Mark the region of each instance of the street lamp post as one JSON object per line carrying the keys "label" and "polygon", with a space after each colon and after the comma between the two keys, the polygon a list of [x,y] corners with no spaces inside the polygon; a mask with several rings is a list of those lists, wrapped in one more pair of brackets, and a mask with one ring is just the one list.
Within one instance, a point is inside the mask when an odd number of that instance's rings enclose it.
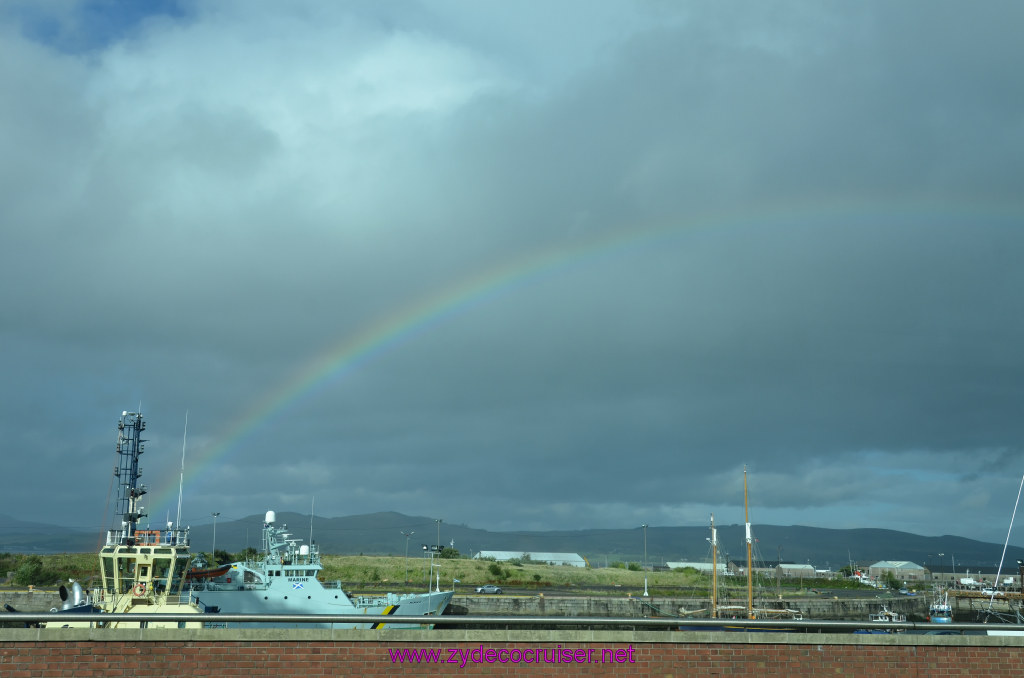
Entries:
{"label": "street lamp post", "polygon": [[[430,584],[433,568],[434,556],[440,554],[440,524],[443,520],[439,518],[434,520],[437,527],[437,537],[436,544],[430,552],[430,559],[427,574],[427,584],[428,592],[430,589]],[[424,549],[429,548],[425,544]],[[438,591],[439,589],[439,582],[438,584]]]}
{"label": "street lamp post", "polygon": [[644,558],[643,566],[644,572],[644,590],[643,597],[649,597],[648,590],[647,565],[647,524],[643,524],[641,527],[643,528]]}
{"label": "street lamp post", "polygon": [[409,570],[408,565],[408,557],[409,539],[416,532],[412,531],[407,533],[402,530],[401,534],[406,537],[405,564],[406,572],[405,581],[407,584],[409,580],[408,577]]}
{"label": "street lamp post", "polygon": [[216,543],[216,524],[217,518],[220,514],[220,512],[215,512],[211,513],[213,518],[213,532],[212,551],[212,555],[213,565],[217,565],[216,551],[215,547]]}

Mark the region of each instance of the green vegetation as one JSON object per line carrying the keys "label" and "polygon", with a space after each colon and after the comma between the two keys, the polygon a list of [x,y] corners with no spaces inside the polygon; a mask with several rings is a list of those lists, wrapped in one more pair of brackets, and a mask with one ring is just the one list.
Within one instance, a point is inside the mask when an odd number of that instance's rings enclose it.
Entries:
{"label": "green vegetation", "polygon": [[[439,567],[441,584],[457,579],[461,591],[488,583],[543,592],[548,587],[575,589],[588,595],[640,595],[646,575],[649,587],[658,595],[705,596],[710,583],[707,576],[692,568],[670,571],[643,572],[638,565],[615,562],[604,568],[580,568],[540,563],[525,558],[517,563],[459,558],[434,560]],[[324,555],[322,580],[342,580],[347,590],[365,591],[417,591],[426,588],[430,558],[393,556],[346,556]],[[95,554],[24,555],[0,553],[0,577],[13,573],[7,585],[52,587],[73,578],[88,587],[99,579],[98,560]],[[779,586],[789,596],[805,594],[812,589],[841,588],[873,590],[853,580],[782,579]],[[722,577],[718,580],[733,597],[745,597],[745,577]],[[243,552],[232,555],[217,551],[218,562],[240,560],[253,552]],[[769,583],[762,581],[760,588],[775,591],[775,579]]]}
{"label": "green vegetation", "polygon": [[82,582],[88,582],[94,577],[98,577],[99,562],[96,554],[62,554],[34,555],[0,553],[0,580],[6,580],[11,573],[9,584],[22,587],[33,586],[45,587],[56,586],[70,579],[75,579]]}
{"label": "green vegetation", "polygon": [[207,560],[214,566],[229,563],[239,559],[234,556],[230,553],[224,550],[216,550],[212,558]]}

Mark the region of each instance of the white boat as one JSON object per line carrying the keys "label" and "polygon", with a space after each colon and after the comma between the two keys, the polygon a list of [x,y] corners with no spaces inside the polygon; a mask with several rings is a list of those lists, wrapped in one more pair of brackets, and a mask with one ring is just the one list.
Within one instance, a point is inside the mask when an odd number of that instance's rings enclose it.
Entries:
{"label": "white boat", "polygon": [[[287,531],[287,525],[277,526],[275,511],[267,511],[262,531],[262,550],[256,557],[215,568],[196,569],[187,573],[192,595],[204,605],[215,607],[223,614],[282,614],[389,615],[440,616],[451,601],[454,590],[440,591],[439,574],[436,590],[420,593],[400,594],[392,593],[376,596],[351,596],[344,591],[341,582],[322,582],[320,576],[323,569],[318,546],[302,544]],[[230,623],[230,627],[265,626],[297,628],[430,628],[434,624],[383,624],[254,623]]]}
{"label": "white boat", "polygon": [[906,617],[905,615],[888,609],[884,604],[879,611],[874,613],[869,613],[869,621],[873,622],[888,623],[899,623],[906,622]]}
{"label": "white boat", "polygon": [[50,627],[128,627],[173,628],[200,627],[201,623],[180,621],[156,622],[93,622],[75,621],[74,614],[84,612],[168,614],[193,614],[206,611],[192,599],[182,585],[190,558],[188,529],[179,529],[168,523],[166,530],[139,530],[139,520],[146,516],[139,502],[147,487],[138,482],[141,475],[139,459],[144,449],[142,434],[146,427],[142,414],[124,411],[119,421],[117,445],[118,463],[113,474],[118,480],[118,505],[119,525],[107,531],[105,543],[99,551],[101,586],[87,596],[78,583],[73,582],[71,590],[61,587],[62,608],[53,612],[69,613],[68,621],[46,623]]}

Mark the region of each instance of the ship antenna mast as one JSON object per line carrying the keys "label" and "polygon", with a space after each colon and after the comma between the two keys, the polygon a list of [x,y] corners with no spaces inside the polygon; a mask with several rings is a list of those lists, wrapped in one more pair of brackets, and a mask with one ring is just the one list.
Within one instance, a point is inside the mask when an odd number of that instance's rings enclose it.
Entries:
{"label": "ship antenna mast", "polygon": [[749,518],[749,509],[747,489],[747,469],[744,465],[744,500],[745,520],[747,563],[747,585],[748,619],[755,619],[755,614],[753,608],[752,577],[753,564],[752,560],[752,543],[751,524]]}
{"label": "ship antenna mast", "polygon": [[183,479],[185,456],[187,437],[187,428],[188,410],[186,410],[184,431],[183,438],[182,456],[180,473],[178,503],[176,521],[176,527],[180,527],[181,517],[183,483]]}
{"label": "ship antenna mast", "polygon": [[312,498],[311,503],[310,531],[310,540],[309,538],[310,549],[312,549],[313,541],[313,524],[314,516],[315,498],[315,494]]}

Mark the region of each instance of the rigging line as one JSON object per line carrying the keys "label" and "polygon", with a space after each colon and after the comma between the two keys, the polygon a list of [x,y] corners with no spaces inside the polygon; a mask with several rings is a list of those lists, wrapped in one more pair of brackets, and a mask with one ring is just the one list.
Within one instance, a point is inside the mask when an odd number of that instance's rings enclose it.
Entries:
{"label": "rigging line", "polygon": [[[1018,493],[1014,508],[1012,514],[1007,536],[1004,547],[997,570],[996,576],[994,584],[994,590],[998,585],[999,577],[1001,573],[1015,517],[1019,504],[1022,492],[1024,489],[1024,476],[1022,476],[1021,484]],[[989,602],[989,607],[991,610],[995,595],[993,592]]]}

